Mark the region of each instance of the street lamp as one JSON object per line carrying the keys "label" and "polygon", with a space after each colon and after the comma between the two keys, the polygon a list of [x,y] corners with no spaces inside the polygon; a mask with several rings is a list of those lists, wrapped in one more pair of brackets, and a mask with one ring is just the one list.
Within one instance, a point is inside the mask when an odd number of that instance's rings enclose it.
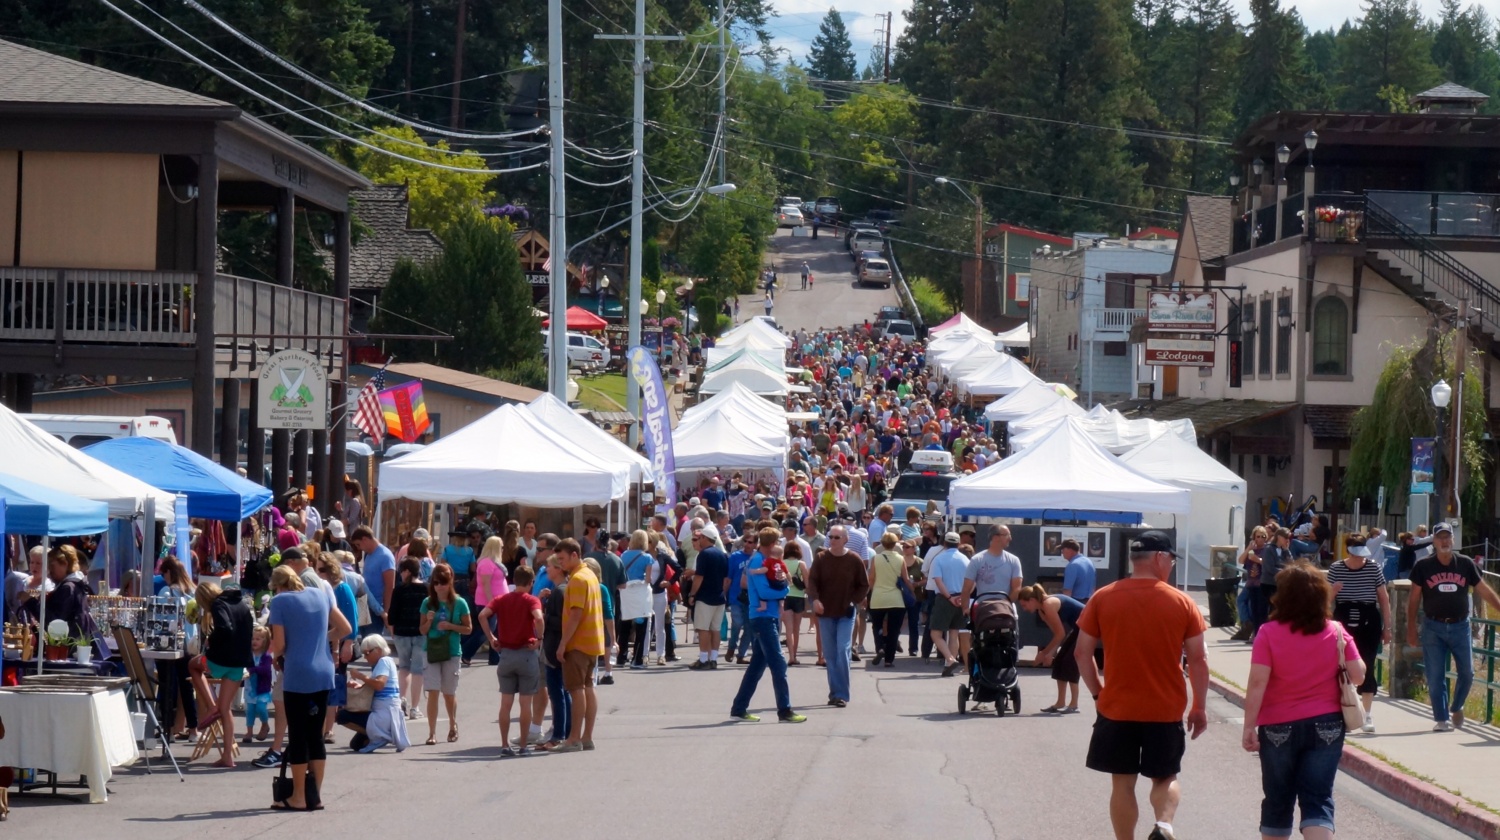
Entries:
{"label": "street lamp", "polygon": [[665,346],[665,337],[666,333],[662,316],[662,310],[667,297],[666,293],[664,289],[658,289],[655,295],[657,306],[657,313],[659,334],[658,343],[658,362],[663,357]]}
{"label": "street lamp", "polygon": [[695,317],[693,308],[694,296],[693,297],[694,281],[691,277],[685,281],[684,288],[687,307],[684,313],[684,330],[687,331],[690,325],[689,320]]}
{"label": "street lamp", "polygon": [[608,276],[602,276],[598,283],[598,314],[602,319],[604,316],[604,298],[610,282]]}
{"label": "street lamp", "polygon": [[983,315],[981,306],[983,280],[982,263],[983,243],[983,206],[981,200],[964,189],[961,184],[944,176],[937,176],[934,181],[940,185],[950,185],[975,204],[973,273],[974,281],[972,307],[975,317],[982,321]]}
{"label": "street lamp", "polygon": [[1447,507],[1444,501],[1445,485],[1442,476],[1442,464],[1445,453],[1445,447],[1443,441],[1443,433],[1446,426],[1446,414],[1452,395],[1452,388],[1441,378],[1430,390],[1431,399],[1437,414],[1437,424],[1434,441],[1433,484],[1438,503],[1438,519],[1446,518]]}

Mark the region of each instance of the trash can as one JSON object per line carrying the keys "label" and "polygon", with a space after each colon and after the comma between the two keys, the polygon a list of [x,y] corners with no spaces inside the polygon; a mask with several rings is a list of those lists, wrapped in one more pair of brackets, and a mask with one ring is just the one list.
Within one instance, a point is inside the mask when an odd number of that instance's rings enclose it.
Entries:
{"label": "trash can", "polygon": [[1234,577],[1223,577],[1219,578],[1210,578],[1205,582],[1209,606],[1209,622],[1211,627],[1231,627],[1237,625],[1236,593],[1238,579]]}

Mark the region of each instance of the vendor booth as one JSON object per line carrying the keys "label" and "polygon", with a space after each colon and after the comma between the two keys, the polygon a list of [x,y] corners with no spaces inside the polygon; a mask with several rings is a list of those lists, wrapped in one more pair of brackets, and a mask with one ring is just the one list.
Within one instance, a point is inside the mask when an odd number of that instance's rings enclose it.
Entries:
{"label": "vendor booth", "polygon": [[[1183,567],[1189,583],[1200,583],[1211,574],[1211,546],[1237,546],[1243,543],[1245,527],[1246,482],[1196,445],[1173,435],[1163,435],[1122,455],[1119,461],[1148,476],[1191,492],[1191,509],[1186,519],[1186,529],[1190,536],[1180,548],[1192,560]],[[1147,512],[1144,518],[1145,523],[1156,525],[1175,521],[1169,513]]]}
{"label": "vendor booth", "polygon": [[[1196,447],[1196,433],[1191,420],[1181,419],[1163,422],[1147,418],[1127,418],[1117,412],[1097,406],[1079,420],[1080,426],[1088,436],[1113,454],[1120,455],[1163,436],[1172,436]],[[1029,420],[1022,420],[1025,430],[1011,434],[1009,441],[1012,451],[1018,451],[1025,448],[1050,431],[1050,427],[1031,425]]]}
{"label": "vendor booth", "polygon": [[1087,412],[1071,400],[1061,396],[1049,385],[1040,381],[1027,384],[1006,396],[988,405],[984,412],[984,417],[992,423],[1020,421],[1057,404],[1068,406],[1062,410],[1073,416],[1083,417]]}
{"label": "vendor booth", "polygon": [[724,390],[736,383],[756,394],[764,396],[784,396],[793,390],[784,373],[768,368],[764,361],[747,354],[743,355],[721,364],[716,370],[706,374],[698,389],[700,394],[713,394]]}
{"label": "vendor booth", "polygon": [[753,427],[724,411],[704,415],[700,420],[673,430],[673,445],[675,464],[679,474],[707,471],[731,472],[737,469],[750,470],[771,470],[780,484],[785,479],[786,447],[784,430],[780,442],[758,434]]}
{"label": "vendor booth", "polygon": [[151,438],[132,437],[108,440],[86,447],[83,452],[149,485],[174,494],[181,493],[187,497],[187,516],[228,522],[246,519],[273,502],[270,489],[250,481],[183,446]]}
{"label": "vendor booth", "polygon": [[996,340],[1007,348],[1018,347],[1029,347],[1031,339],[1028,324],[1022,324],[1010,330],[995,334]]}
{"label": "vendor booth", "polygon": [[737,346],[748,343],[765,342],[767,346],[779,346],[783,349],[792,345],[792,339],[779,331],[774,327],[759,318],[752,318],[721,335],[716,342],[716,346]]}
{"label": "vendor booth", "polygon": [[1013,393],[1031,382],[1041,382],[1023,362],[1010,355],[1001,353],[988,364],[973,370],[958,378],[958,390],[973,397],[1001,397]]}

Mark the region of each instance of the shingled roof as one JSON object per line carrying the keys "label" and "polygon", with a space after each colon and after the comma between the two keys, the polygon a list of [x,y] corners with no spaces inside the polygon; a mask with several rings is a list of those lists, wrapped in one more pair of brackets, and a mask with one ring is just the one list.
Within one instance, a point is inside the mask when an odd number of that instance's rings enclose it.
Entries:
{"label": "shingled roof", "polygon": [[114,110],[149,110],[163,113],[199,111],[209,119],[232,119],[240,114],[239,108],[225,102],[130,76],[6,41],[0,41],[0,111],[43,110],[56,112],[88,108],[104,108]]}
{"label": "shingled roof", "polygon": [[382,289],[386,286],[397,263],[403,258],[419,263],[441,256],[444,250],[442,242],[428,229],[409,228],[409,206],[407,186],[381,184],[365,190],[351,192],[355,215],[369,230],[350,251],[350,289]]}
{"label": "shingled roof", "polygon": [[1191,196],[1186,199],[1188,215],[1192,218],[1192,228],[1196,241],[1199,259],[1205,261],[1216,259],[1228,255],[1232,248],[1232,203],[1230,198],[1218,196]]}

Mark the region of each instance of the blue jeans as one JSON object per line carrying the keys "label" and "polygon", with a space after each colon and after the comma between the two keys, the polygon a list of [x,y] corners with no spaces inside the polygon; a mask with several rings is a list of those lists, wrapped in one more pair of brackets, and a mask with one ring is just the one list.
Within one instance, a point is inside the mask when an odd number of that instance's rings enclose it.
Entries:
{"label": "blue jeans", "polygon": [[741,684],[732,704],[731,714],[737,716],[745,714],[762,675],[769,668],[772,679],[778,715],[783,715],[791,712],[786,660],[782,654],[778,632],[779,619],[775,617],[757,617],[748,619],[747,630],[753,650],[753,656],[742,678]]}
{"label": "blue jeans", "polygon": [[546,687],[552,712],[552,740],[561,741],[567,740],[571,724],[571,697],[564,687],[562,668],[546,666]]}
{"label": "blue jeans", "polygon": [[1236,599],[1237,612],[1241,625],[1247,629],[1253,629],[1252,599],[1253,595],[1251,586],[1247,584],[1242,584]]}
{"label": "blue jeans", "polygon": [[729,604],[728,615],[730,622],[730,627],[727,636],[727,653],[738,658],[743,658],[750,646],[751,639],[747,626],[748,606],[734,601]]}
{"label": "blue jeans", "polygon": [[850,698],[850,656],[851,640],[854,621],[853,617],[818,617],[818,624],[823,642],[824,654],[830,698],[843,700],[847,702]]}
{"label": "blue jeans", "polygon": [[1300,831],[1314,826],[1334,830],[1333,787],[1344,745],[1344,726],[1341,713],[1331,713],[1301,720],[1259,727],[1263,798],[1261,806],[1261,833],[1268,836],[1289,837],[1293,834],[1294,806],[1301,806]]}
{"label": "blue jeans", "polygon": [[[908,629],[908,640],[907,651],[909,655],[916,655],[919,649],[920,640],[923,635],[921,631],[923,601],[913,601],[912,605],[906,608],[906,614]],[[926,635],[929,644],[930,646],[930,635]]]}
{"label": "blue jeans", "polygon": [[[1424,618],[1421,636],[1424,672],[1435,722],[1450,720],[1450,709],[1454,711],[1462,710],[1470,691],[1473,680],[1471,622],[1444,623]],[[1455,683],[1450,703],[1446,673],[1449,655],[1454,659]]]}

